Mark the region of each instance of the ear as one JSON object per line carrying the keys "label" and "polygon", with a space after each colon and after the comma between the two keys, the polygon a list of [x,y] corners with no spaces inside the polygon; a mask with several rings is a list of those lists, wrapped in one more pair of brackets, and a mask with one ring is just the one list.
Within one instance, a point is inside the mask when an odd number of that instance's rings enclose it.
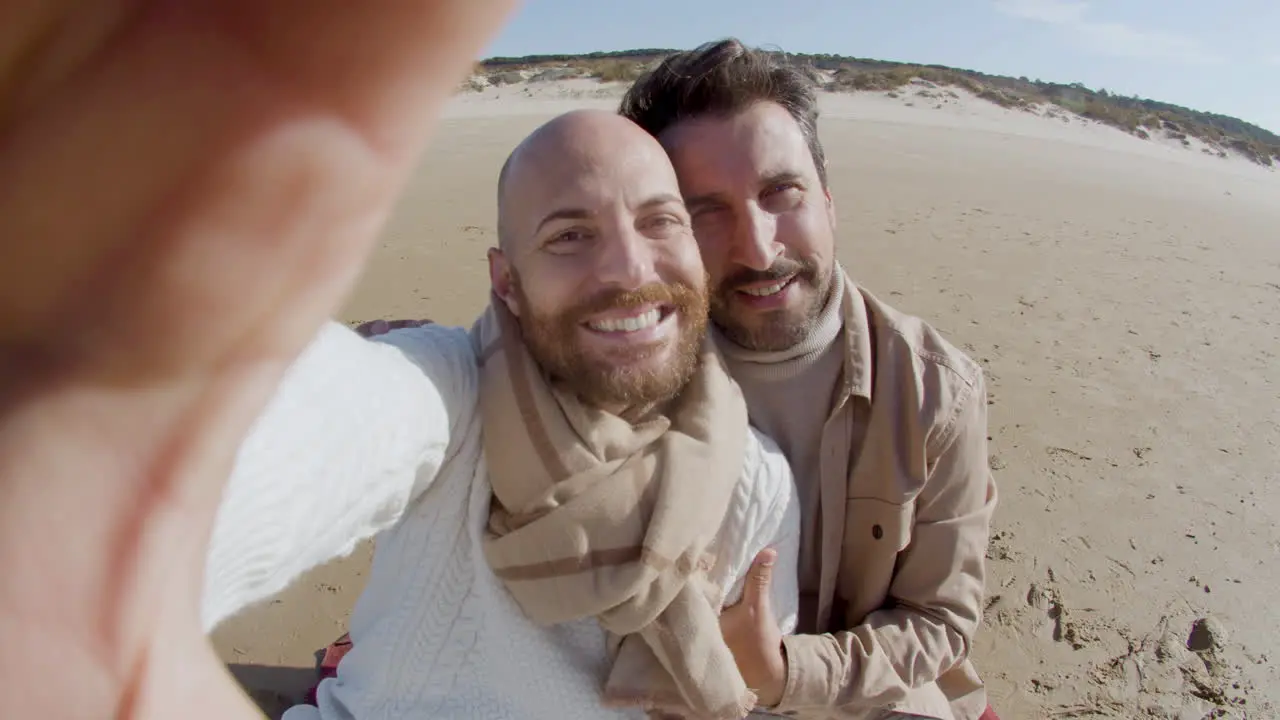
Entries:
{"label": "ear", "polygon": [[506,305],[513,315],[519,316],[519,306],[516,300],[513,288],[512,268],[503,251],[497,248],[489,248],[487,255],[492,290]]}

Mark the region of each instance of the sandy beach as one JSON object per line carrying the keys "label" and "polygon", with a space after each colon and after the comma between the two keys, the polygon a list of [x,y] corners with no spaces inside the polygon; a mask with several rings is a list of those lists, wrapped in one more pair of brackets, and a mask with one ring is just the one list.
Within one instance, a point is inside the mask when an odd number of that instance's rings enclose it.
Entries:
{"label": "sandy beach", "polygon": [[[1004,109],[957,90],[914,83],[900,92],[825,95],[821,127],[839,219],[839,259],[863,286],[900,309],[923,316],[985,366],[990,383],[991,466],[1002,492],[990,549],[987,619],[973,653],[1002,718],[1272,718],[1280,714],[1280,606],[1269,603],[1280,582],[1280,190],[1280,172],[1164,138],[1143,140],[1060,111]],[[424,317],[468,326],[488,298],[485,250],[495,244],[494,185],[505,155],[525,134],[554,114],[577,107],[615,107],[623,86],[575,79],[465,91],[456,96],[341,320]],[[219,654],[270,715],[300,696],[314,678],[314,653],[339,635],[366,578],[368,545],[351,556],[314,570],[283,594],[226,622],[213,636]]]}

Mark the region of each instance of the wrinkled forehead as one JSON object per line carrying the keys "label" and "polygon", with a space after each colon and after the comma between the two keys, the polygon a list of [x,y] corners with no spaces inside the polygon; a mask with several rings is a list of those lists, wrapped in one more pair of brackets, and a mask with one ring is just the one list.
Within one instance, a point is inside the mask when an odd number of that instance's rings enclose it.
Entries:
{"label": "wrinkled forehead", "polygon": [[782,106],[772,102],[760,102],[734,114],[710,114],[682,120],[664,131],[660,138],[673,163],[685,195],[698,195],[781,175],[816,176],[816,170],[804,135],[799,124]]}
{"label": "wrinkled forehead", "polygon": [[679,195],[679,187],[670,160],[657,143],[647,136],[618,138],[615,142],[559,142],[545,144],[523,152],[507,181],[506,200],[507,220],[520,239],[531,239],[541,220],[552,213],[567,210],[582,211],[585,215],[601,216],[632,211],[647,199],[660,194]]}

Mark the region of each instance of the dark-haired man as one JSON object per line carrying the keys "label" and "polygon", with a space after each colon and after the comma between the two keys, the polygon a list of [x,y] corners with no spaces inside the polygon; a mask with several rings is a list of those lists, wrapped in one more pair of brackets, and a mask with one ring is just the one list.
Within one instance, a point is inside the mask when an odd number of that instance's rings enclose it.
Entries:
{"label": "dark-haired man", "polygon": [[779,443],[795,471],[803,510],[800,580],[802,599],[799,635],[783,638],[764,621],[727,637],[745,677],[777,713],[804,717],[915,716],[975,720],[987,709],[985,690],[967,657],[982,614],[985,547],[997,493],[987,465],[986,391],[981,369],[922,320],[897,312],[857,285],[835,259],[836,217],[817,128],[818,108],[812,84],[803,71],[767,53],[727,40],[671,56],[635,83],[622,102],[621,112],[658,138],[673,161],[711,281],[711,318],[732,374],[745,391],[752,422]]}

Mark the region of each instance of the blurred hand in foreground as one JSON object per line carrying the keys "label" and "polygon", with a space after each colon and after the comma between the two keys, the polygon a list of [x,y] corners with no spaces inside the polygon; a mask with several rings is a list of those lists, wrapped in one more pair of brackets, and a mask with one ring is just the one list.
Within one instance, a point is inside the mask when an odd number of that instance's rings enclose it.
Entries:
{"label": "blurred hand in foreground", "polygon": [[191,0],[187,2],[13,0],[0,9],[0,564],[5,580],[0,585],[0,687],[6,718],[260,718],[222,668],[199,625],[199,601],[207,537],[237,445],[283,371],[346,294],[448,96],[516,0]]}

